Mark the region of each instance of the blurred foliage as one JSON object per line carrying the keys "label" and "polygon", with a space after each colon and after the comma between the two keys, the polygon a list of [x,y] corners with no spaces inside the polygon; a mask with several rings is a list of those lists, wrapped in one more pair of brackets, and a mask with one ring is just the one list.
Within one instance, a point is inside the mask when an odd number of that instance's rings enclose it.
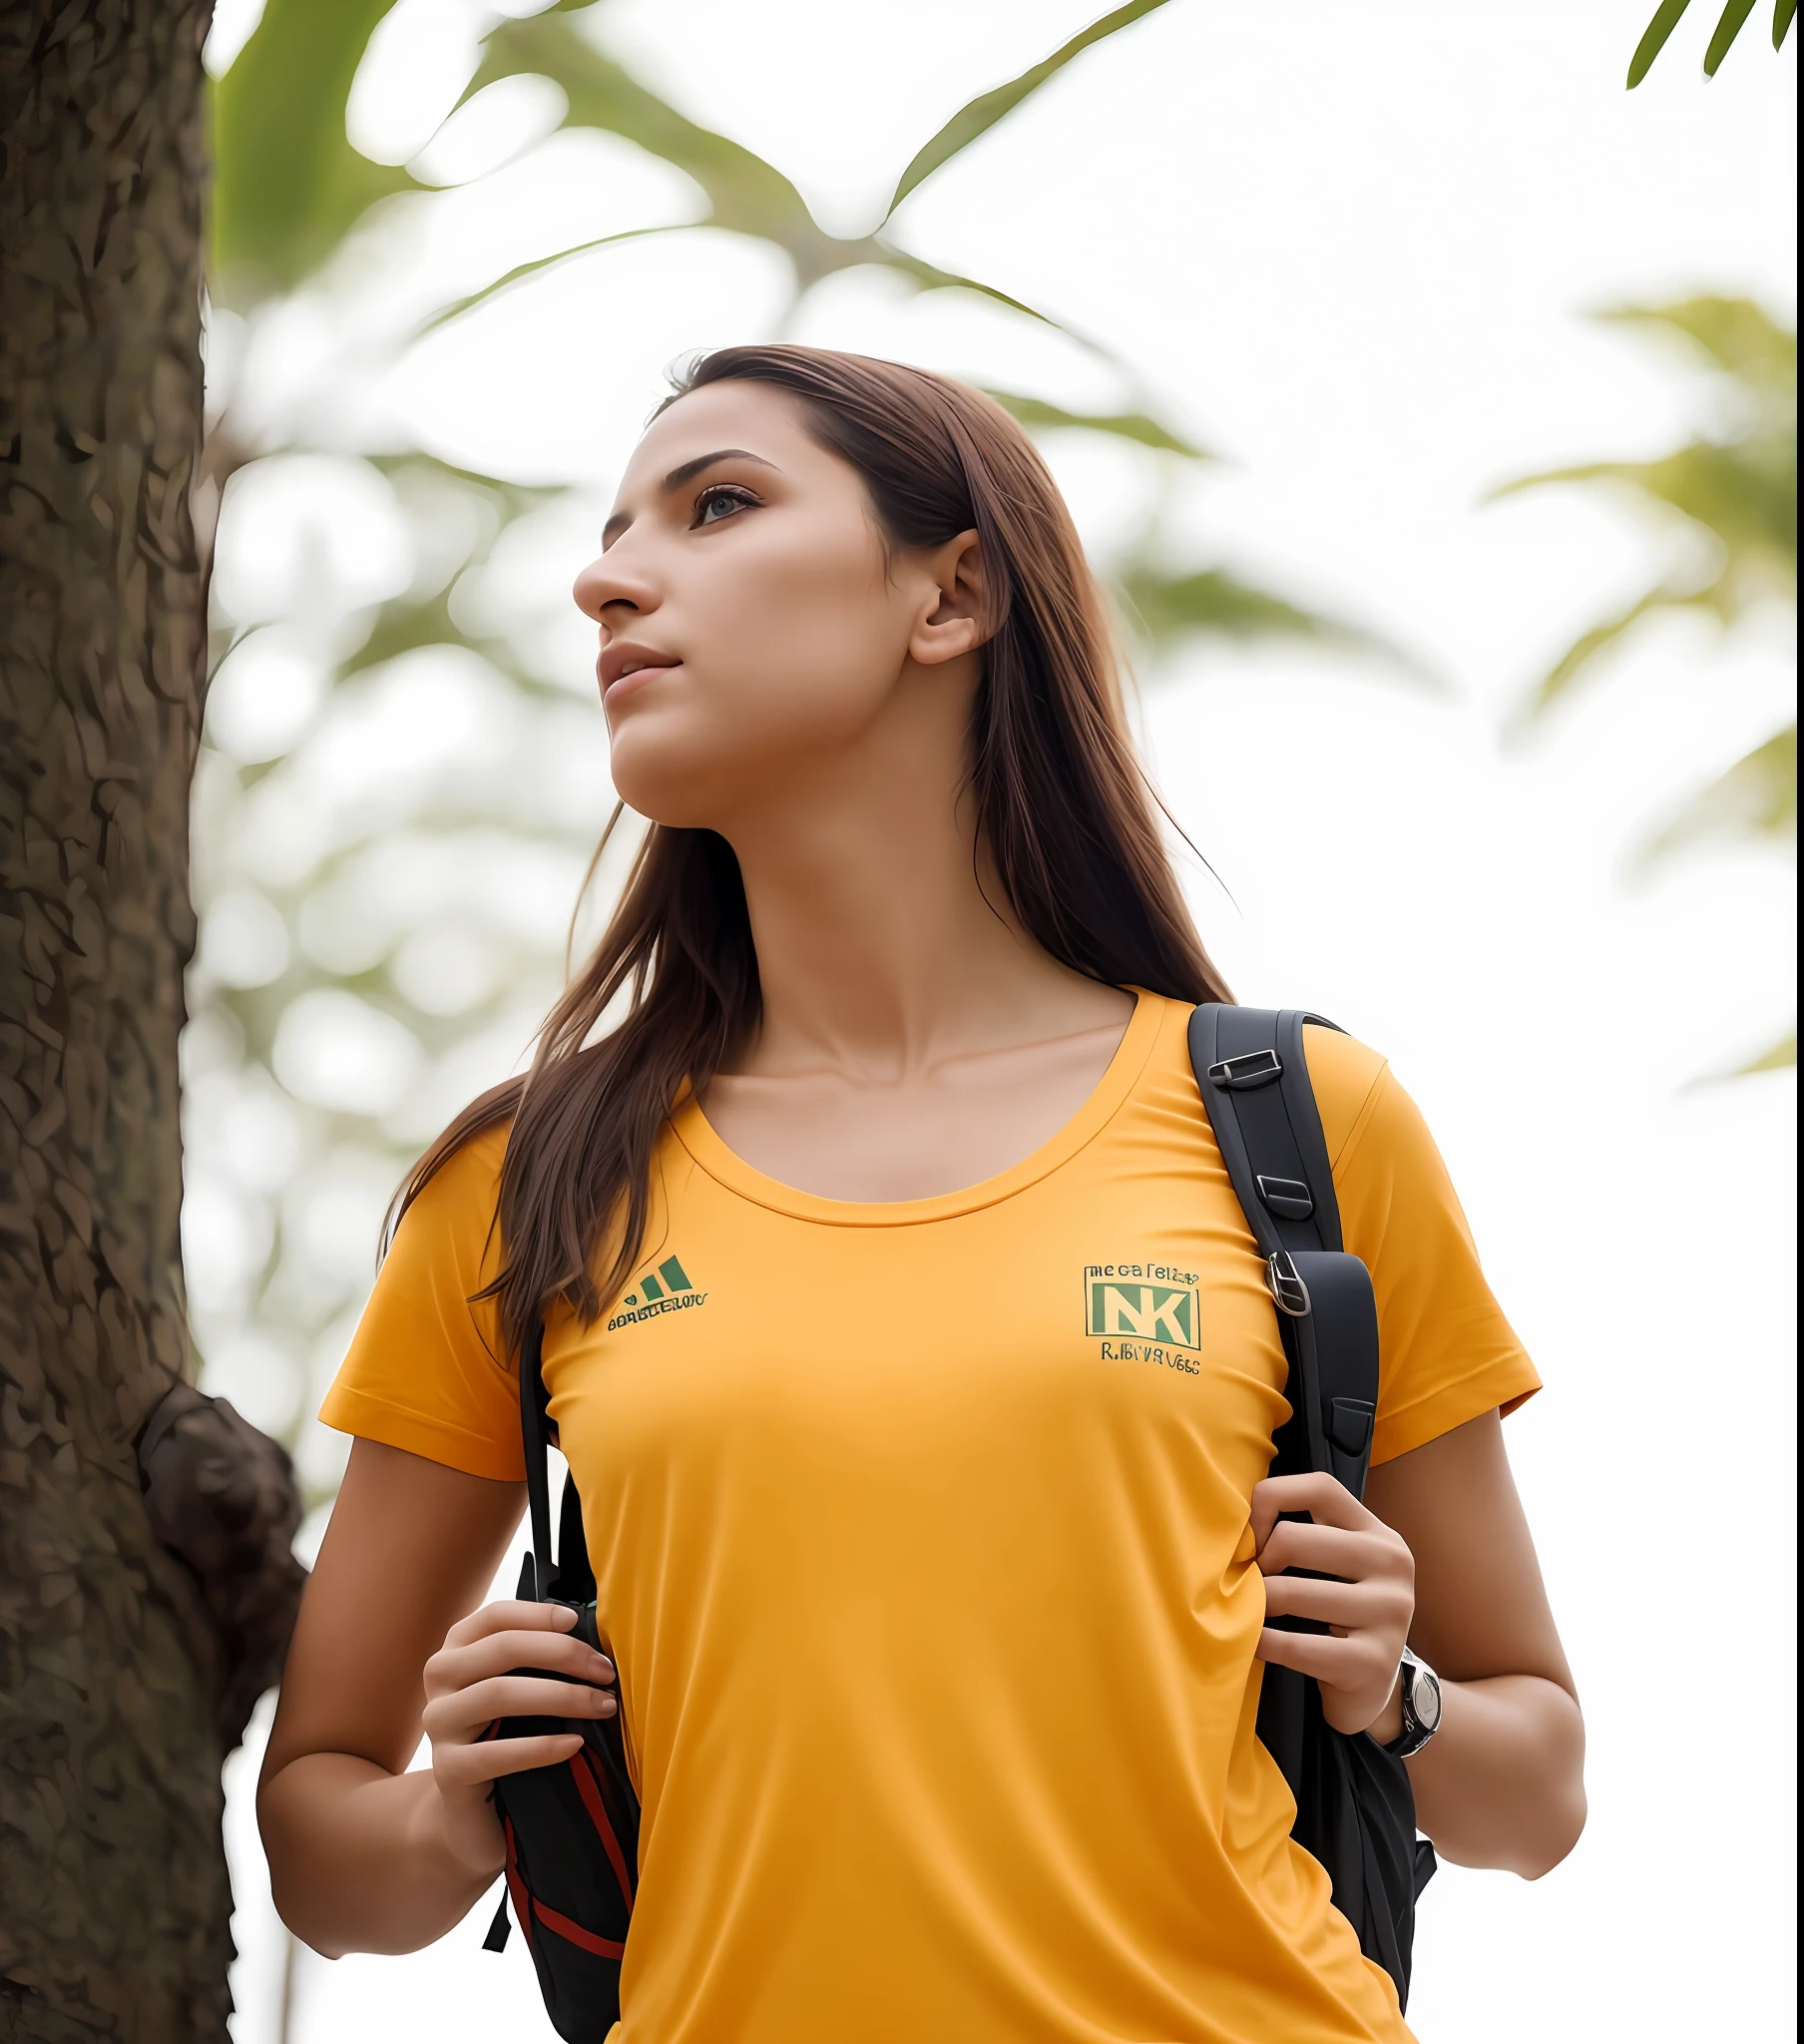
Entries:
{"label": "blurred foliage", "polygon": [[[1604,322],[1684,341],[1715,402],[1715,429],[1652,461],[1590,463],[1517,478],[1494,493],[1495,498],[1554,485],[1595,486],[1618,498],[1676,540],[1666,572],[1648,589],[1580,635],[1556,661],[1523,706],[1529,724],[1603,672],[1603,658],[1647,619],[1660,615],[1699,614],[1730,630],[1760,611],[1789,612],[1796,626],[1796,336],[1749,299],[1703,296],[1658,306],[1624,306],[1597,315]],[[1752,839],[1796,851],[1796,720],[1759,744],[1684,803],[1639,847],[1639,863],[1651,865],[1713,838]],[[1795,1032],[1745,1069],[1760,1070],[1795,1061]]]}
{"label": "blurred foliage", "polygon": [[216,170],[213,198],[214,285],[238,273],[241,289],[255,292],[292,285],[327,256],[366,209],[387,194],[415,188],[404,171],[372,163],[350,147],[343,111],[369,35],[393,0],[273,0],[243,50],[213,92],[213,141]]}
{"label": "blurred foliage", "polygon": [[[1625,83],[1630,91],[1640,84],[1690,4],[1690,0],[1662,0],[1631,58]],[[1755,0],[1728,0],[1709,40],[1703,62],[1704,76],[1713,78],[1754,8]],[[1796,0],[1774,0],[1771,30],[1772,48],[1780,50],[1795,14]]]}
{"label": "blurred foliage", "polygon": [[1796,607],[1796,339],[1748,300],[1702,297],[1664,306],[1616,308],[1598,315],[1605,322],[1687,336],[1726,398],[1724,431],[1696,439],[1652,462],[1596,462],[1523,477],[1502,487],[1499,496],[1553,484],[1600,484],[1665,523],[1676,512],[1689,537],[1706,543],[1685,548],[1666,575],[1621,611],[1590,628],[1565,652],[1539,684],[1529,714],[1539,716],[1577,684],[1595,675],[1597,659],[1649,615],[1672,611],[1699,611],[1731,627],[1758,605],[1775,601]]}
{"label": "blurred foliage", "polygon": [[[606,7],[559,5],[490,22],[456,109],[505,79],[551,79],[563,96],[562,130],[602,130],[685,175],[703,195],[697,219],[561,242],[530,220],[485,275],[397,288],[409,242],[456,194],[421,191],[424,175],[368,161],[347,138],[347,102],[389,0],[271,0],[216,87],[211,473],[224,485],[215,591],[219,658],[196,793],[196,881],[202,924],[187,1051],[190,1267],[194,1322],[209,1378],[260,1424],[288,1435],[315,1500],[333,1490],[343,1444],[308,1422],[367,1288],[380,1211],[406,1163],[465,1099],[517,1066],[560,982],[569,911],[611,800],[606,746],[568,581],[600,516],[585,494],[475,474],[413,449],[357,439],[355,395],[401,369],[420,338],[604,246],[708,229],[780,250],[790,277],[779,333],[823,280],[874,267],[913,293],[973,292],[1031,335],[1054,330],[1117,391],[1118,401],[1085,410],[1015,387],[993,392],[1031,431],[1119,447],[1148,501],[1115,582],[1130,630],[1151,651],[1197,636],[1284,637],[1384,655],[1375,637],[1185,552],[1165,520],[1175,490],[1214,460],[1111,351],[990,283],[942,268],[897,239],[896,206],[1084,53],[1163,4],[1132,0],[954,116],[911,160],[877,229],[843,238],[821,230],[792,182],[759,155],[687,118],[605,46]],[[449,7],[418,31],[450,37],[461,19]],[[697,261],[717,261],[718,239],[694,244]]]}

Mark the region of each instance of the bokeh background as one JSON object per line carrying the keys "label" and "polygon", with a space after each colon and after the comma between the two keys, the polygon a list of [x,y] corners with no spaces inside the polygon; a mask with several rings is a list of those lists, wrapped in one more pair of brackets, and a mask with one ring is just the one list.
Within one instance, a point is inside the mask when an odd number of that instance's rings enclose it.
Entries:
{"label": "bokeh background", "polygon": [[[1772,2038],[1792,2033],[1794,1198],[1795,635],[1795,38],[1775,57],[1758,17],[1708,84],[1697,67],[1715,13],[1686,23],[1632,95],[1621,84],[1647,0],[1458,9],[1400,0],[1252,9],[1174,0],[1099,39],[945,159],[917,155],[963,109],[1087,28],[1092,0],[912,0],[908,8],[612,0],[578,11],[439,0],[298,9],[221,0],[212,41],[221,171],[208,366],[219,502],[213,684],[194,825],[201,935],[185,1046],[188,1281],[205,1382],[295,1448],[316,1548],[348,1445],[312,1418],[369,1286],[381,1214],[405,1166],[459,1105],[519,1064],[557,987],[583,869],[613,802],[590,633],[568,602],[622,464],[676,357],[774,334],[918,360],[1002,391],[1035,429],[1122,604],[1147,761],[1201,860],[1184,867],[1203,934],[1244,999],[1317,1007],[1386,1051],[1443,1142],[1499,1291],[1548,1381],[1508,1434],[1591,1724],[1591,1827],[1571,1860],[1539,1884],[1448,1867],[1424,1897],[1412,2020],[1425,2041]],[[491,1903],[425,1954],[326,1962],[291,1945],[272,1913],[249,1801],[270,1700],[228,1770],[239,2044],[549,2037],[522,1950],[479,1951]],[[1562,656],[1653,591],[1659,599],[1570,675]],[[1516,479],[1599,462],[1616,473],[1496,494]],[[610,863],[576,921],[579,945],[619,875]]]}

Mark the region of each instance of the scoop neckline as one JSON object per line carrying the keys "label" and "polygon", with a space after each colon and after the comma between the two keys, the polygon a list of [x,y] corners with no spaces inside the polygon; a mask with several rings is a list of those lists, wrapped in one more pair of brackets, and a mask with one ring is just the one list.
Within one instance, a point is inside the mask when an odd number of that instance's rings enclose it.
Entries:
{"label": "scoop neckline", "polygon": [[672,1131],[696,1166],[731,1192],[755,1204],[790,1217],[832,1226],[897,1227],[948,1219],[993,1206],[1026,1190],[1071,1160],[1106,1126],[1129,1095],[1149,1059],[1166,1000],[1142,988],[1132,988],[1136,1003],[1110,1063],[1087,1099],[1067,1122],[1033,1152],[1003,1172],[967,1187],[924,1198],[891,1202],[853,1202],[812,1194],[763,1175],[728,1147],[709,1122],[692,1094],[672,1118]]}

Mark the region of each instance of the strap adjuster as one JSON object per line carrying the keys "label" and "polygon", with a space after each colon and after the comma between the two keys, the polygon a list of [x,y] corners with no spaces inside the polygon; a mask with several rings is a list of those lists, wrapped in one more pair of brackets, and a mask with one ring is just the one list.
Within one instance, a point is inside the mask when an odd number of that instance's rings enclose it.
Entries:
{"label": "strap adjuster", "polygon": [[1288,1252],[1280,1250],[1266,1260],[1266,1275],[1268,1287],[1279,1310],[1290,1317],[1306,1317],[1311,1311],[1310,1294]]}
{"label": "strap adjuster", "polygon": [[1283,1068],[1276,1050],[1268,1048],[1218,1061],[1207,1068],[1207,1076],[1214,1085],[1227,1089],[1242,1090],[1263,1086],[1278,1079]]}
{"label": "strap adjuster", "polygon": [[1263,1204],[1272,1212],[1288,1219],[1300,1221],[1309,1219],[1314,1212],[1313,1201],[1308,1184],[1279,1177],[1261,1174],[1256,1176],[1256,1185]]}

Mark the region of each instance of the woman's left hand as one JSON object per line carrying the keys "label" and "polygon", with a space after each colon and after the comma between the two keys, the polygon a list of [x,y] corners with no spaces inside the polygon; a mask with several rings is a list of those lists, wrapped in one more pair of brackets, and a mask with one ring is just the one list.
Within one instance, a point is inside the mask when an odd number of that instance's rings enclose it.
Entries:
{"label": "woman's left hand", "polygon": [[[1330,1726],[1347,1735],[1375,1727],[1391,1701],[1415,1609],[1415,1564],[1408,1545],[1330,1475],[1314,1473],[1264,1479],[1252,1491],[1251,1518],[1257,1561],[1266,1580],[1267,1617],[1292,1616],[1326,1622],[1329,1635],[1280,1631],[1267,1625],[1261,1634],[1260,1658],[1317,1679],[1325,1715]],[[1335,1580],[1281,1574],[1287,1569],[1305,1569]],[[1280,1514],[1307,1512],[1312,1523],[1281,1519]]]}

